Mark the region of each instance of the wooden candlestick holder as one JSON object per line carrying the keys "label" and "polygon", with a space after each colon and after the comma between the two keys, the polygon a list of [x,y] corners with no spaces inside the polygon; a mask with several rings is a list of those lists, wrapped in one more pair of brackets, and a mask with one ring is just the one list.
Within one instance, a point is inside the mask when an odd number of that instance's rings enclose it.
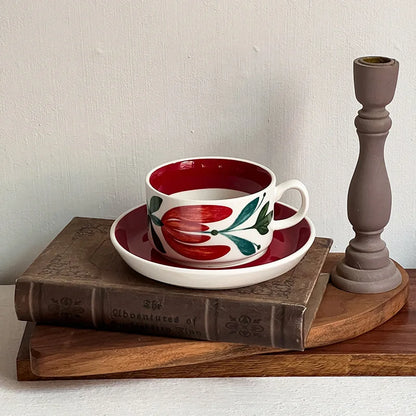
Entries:
{"label": "wooden candlestick holder", "polygon": [[343,259],[332,272],[332,283],[340,289],[356,293],[378,293],[388,291],[400,285],[401,281],[401,276],[394,263],[390,260],[388,250],[385,243],[380,236],[389,220],[391,211],[391,190],[384,159],[384,146],[391,124],[389,113],[385,108],[393,99],[397,81],[399,65],[397,60],[381,57],[365,57],[354,60],[354,84],[356,98],[363,106],[355,120],[355,124],[360,144],[360,153],[356,168],[352,178],[348,194],[348,217],[356,234],[347,248]]}

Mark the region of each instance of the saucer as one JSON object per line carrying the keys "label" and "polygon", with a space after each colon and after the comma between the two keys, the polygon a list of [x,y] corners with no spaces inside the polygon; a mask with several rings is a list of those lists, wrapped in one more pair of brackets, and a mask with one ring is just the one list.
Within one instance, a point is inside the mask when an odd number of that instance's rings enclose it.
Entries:
{"label": "saucer", "polygon": [[[111,241],[117,251],[128,265],[137,272],[151,279],[177,286],[198,289],[228,289],[242,287],[266,281],[284,274],[299,263],[313,243],[315,236],[315,228],[310,219],[306,217],[295,226],[274,232],[272,243],[263,256],[246,264],[225,269],[207,269],[193,268],[179,265],[165,258],[152,248],[147,231],[147,208],[144,204],[120,215],[113,223],[110,232]],[[275,204],[275,219],[284,219],[294,214],[295,210],[288,205],[279,202]]]}

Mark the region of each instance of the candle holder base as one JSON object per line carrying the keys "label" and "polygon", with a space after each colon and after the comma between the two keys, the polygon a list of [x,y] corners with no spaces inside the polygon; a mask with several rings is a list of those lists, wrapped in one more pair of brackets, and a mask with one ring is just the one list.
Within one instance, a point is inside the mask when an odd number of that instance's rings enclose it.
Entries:
{"label": "candle holder base", "polygon": [[392,260],[389,260],[386,266],[378,269],[367,270],[359,269],[349,266],[344,262],[345,258],[333,269],[331,276],[331,281],[336,287],[342,290],[355,293],[382,293],[394,289],[400,285],[402,281],[401,274]]}

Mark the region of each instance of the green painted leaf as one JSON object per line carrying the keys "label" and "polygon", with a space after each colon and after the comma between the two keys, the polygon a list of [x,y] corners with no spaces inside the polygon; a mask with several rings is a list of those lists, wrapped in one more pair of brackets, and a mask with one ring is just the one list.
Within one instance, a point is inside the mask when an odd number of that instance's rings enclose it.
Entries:
{"label": "green painted leaf", "polygon": [[268,226],[271,222],[273,213],[271,210],[268,214],[259,221],[256,222],[256,225],[264,225]]}
{"label": "green painted leaf", "polygon": [[225,231],[231,230],[235,228],[245,222],[254,212],[257,206],[259,199],[258,197],[252,201],[245,206],[231,226],[228,227]]}
{"label": "green painted leaf", "polygon": [[248,240],[232,235],[228,234],[223,234],[227,237],[234,243],[235,243],[238,248],[242,254],[247,255],[251,255],[255,253],[256,251],[256,245]]}
{"label": "green painted leaf", "polygon": [[149,213],[151,214],[157,211],[160,207],[163,201],[163,199],[157,196],[152,196],[148,206]]}
{"label": "green painted leaf", "polygon": [[261,235],[265,235],[268,231],[268,227],[272,220],[273,212],[274,211],[270,211],[267,215],[265,214],[268,208],[269,203],[267,202],[263,208],[262,209],[253,228],[255,228]]}
{"label": "green painted leaf", "polygon": [[260,235],[264,235],[268,233],[268,231],[269,231],[267,226],[260,226],[256,228]]}
{"label": "green painted leaf", "polygon": [[151,221],[156,225],[161,227],[162,225],[163,227],[163,223],[159,218],[152,214],[150,214]]}
{"label": "green painted leaf", "polygon": [[151,222],[150,225],[150,226],[152,238],[155,245],[158,250],[163,253],[167,253],[166,252],[160,239],[155,231],[153,226]]}
{"label": "green painted leaf", "polygon": [[262,220],[266,215],[269,206],[269,202],[267,202],[262,208],[257,218],[256,223],[256,224]]}
{"label": "green painted leaf", "polygon": [[273,218],[273,211],[270,211],[266,216],[264,219],[266,224],[269,225],[271,222]]}

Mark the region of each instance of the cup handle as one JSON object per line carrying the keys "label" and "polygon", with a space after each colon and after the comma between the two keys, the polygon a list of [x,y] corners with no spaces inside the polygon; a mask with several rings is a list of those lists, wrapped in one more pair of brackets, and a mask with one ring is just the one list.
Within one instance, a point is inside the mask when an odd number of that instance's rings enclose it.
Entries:
{"label": "cup handle", "polygon": [[298,180],[294,179],[291,179],[276,186],[275,191],[275,201],[277,202],[287,190],[292,189],[296,189],[301,195],[302,201],[301,206],[297,212],[292,216],[288,218],[279,220],[273,220],[270,225],[273,230],[278,230],[292,227],[301,221],[305,216],[308,210],[309,206],[309,195],[307,190],[304,184]]}

